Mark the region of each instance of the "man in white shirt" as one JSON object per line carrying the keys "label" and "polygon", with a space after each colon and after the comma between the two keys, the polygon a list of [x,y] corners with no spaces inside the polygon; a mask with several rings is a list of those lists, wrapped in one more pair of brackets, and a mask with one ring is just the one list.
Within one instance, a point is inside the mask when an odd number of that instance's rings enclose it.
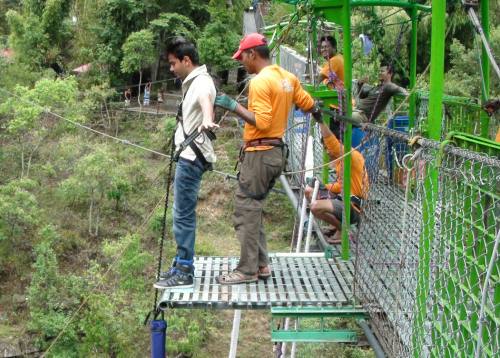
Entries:
{"label": "man in white shirt", "polygon": [[[182,88],[183,100],[179,107],[177,118],[178,122],[175,134],[175,143],[177,151],[181,150],[175,172],[174,185],[173,231],[177,245],[177,254],[170,269],[160,274],[160,280],[154,286],[158,288],[181,287],[189,287],[193,285],[194,268],[193,264],[196,226],[196,207],[199,189],[203,173],[211,168],[216,159],[211,140],[205,131],[219,127],[213,122],[214,116],[214,102],[216,95],[216,90],[212,79],[208,73],[205,65],[200,65],[198,53],[194,45],[183,39],[175,39],[166,51],[171,71],[182,80]],[[203,132],[188,146],[181,146],[186,138],[194,132]]]}

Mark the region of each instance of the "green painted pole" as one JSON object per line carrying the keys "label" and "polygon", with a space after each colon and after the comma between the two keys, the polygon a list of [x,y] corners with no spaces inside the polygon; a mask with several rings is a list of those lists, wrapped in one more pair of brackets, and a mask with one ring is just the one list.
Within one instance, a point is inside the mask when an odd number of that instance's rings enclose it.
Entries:
{"label": "green painted pole", "polygon": [[[352,113],[351,91],[352,83],[352,67],[351,44],[350,17],[350,0],[344,0],[343,5],[342,14],[343,36],[344,77],[345,93],[345,106],[347,116],[351,117]],[[349,154],[344,159],[343,187],[344,215],[344,219],[342,222],[342,258],[347,261],[350,257],[349,242],[350,214],[351,204],[350,206],[351,186],[351,155]],[[351,150],[352,136],[352,125],[347,122],[344,138],[344,149],[346,154]]]}
{"label": "green painted pole", "polygon": [[[414,356],[418,358],[426,355],[422,351],[426,335],[430,333],[424,325],[427,317],[427,308],[426,303],[428,299],[430,286],[430,268],[432,243],[434,239],[435,217],[436,202],[438,198],[438,169],[435,162],[429,162],[427,169],[427,174],[424,180],[425,194],[422,207],[423,228],[419,245],[419,260],[417,282],[417,312],[414,324],[413,337]],[[446,0],[433,0],[432,5],[431,55],[428,126],[430,139],[440,140],[441,132],[442,104],[444,77],[445,20],[446,8]]]}
{"label": "green painted pole", "polygon": [[414,91],[416,84],[417,51],[418,31],[418,11],[414,6],[411,11],[411,36],[410,59],[410,89],[412,93],[410,97],[409,120],[409,127],[410,129],[414,128],[416,119],[416,97],[417,95]]}
{"label": "green painted pole", "polygon": [[[484,43],[482,46],[481,63],[483,71],[482,72],[483,77],[482,96],[482,103],[486,102],[489,98],[490,86],[490,64],[487,52]],[[481,23],[484,34],[489,43],[490,34],[489,31],[489,1],[485,0],[480,2],[481,19]],[[489,124],[489,118],[485,112],[481,110],[481,136],[487,139],[489,132],[488,134]]]}
{"label": "green painted pole", "polygon": [[399,0],[394,0],[390,1],[390,0],[385,1],[375,0],[352,0],[351,5],[353,7],[358,7],[381,6],[385,6],[405,8],[415,8],[419,10],[427,12],[431,11],[431,7],[427,5],[409,2],[403,2]]}

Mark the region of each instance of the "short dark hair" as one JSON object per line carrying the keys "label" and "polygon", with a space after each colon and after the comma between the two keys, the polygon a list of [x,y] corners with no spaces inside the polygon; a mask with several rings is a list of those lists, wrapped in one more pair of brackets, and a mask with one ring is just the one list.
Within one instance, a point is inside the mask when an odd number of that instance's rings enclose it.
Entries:
{"label": "short dark hair", "polygon": [[382,67],[386,67],[388,72],[391,74],[394,74],[394,65],[390,63],[383,63],[379,66]]}
{"label": "short dark hair", "polygon": [[330,43],[332,47],[332,48],[337,49],[337,44],[336,39],[332,36],[322,36],[320,39],[320,45],[321,43],[321,42],[326,41]]}
{"label": "short dark hair", "polygon": [[270,59],[270,50],[268,46],[266,45],[260,45],[246,50],[244,50],[248,52],[253,49],[259,56],[260,57],[267,60]]}
{"label": "short dark hair", "polygon": [[166,54],[168,55],[170,54],[176,57],[177,59],[182,60],[186,56],[190,59],[193,65],[199,65],[199,57],[198,52],[194,44],[188,41],[182,37],[175,37],[168,46],[166,50]]}

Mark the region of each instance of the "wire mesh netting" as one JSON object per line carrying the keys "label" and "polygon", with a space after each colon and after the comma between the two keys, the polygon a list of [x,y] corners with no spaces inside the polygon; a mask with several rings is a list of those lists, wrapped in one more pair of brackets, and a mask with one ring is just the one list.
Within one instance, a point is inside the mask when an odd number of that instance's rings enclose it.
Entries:
{"label": "wire mesh netting", "polygon": [[[418,146],[408,146],[408,134],[381,126],[369,125],[359,148],[364,157],[370,184],[363,208],[362,219],[356,231],[356,243],[352,251],[355,258],[355,295],[369,313],[372,327],[388,355],[396,357],[427,356],[491,357],[500,355],[500,296],[498,254],[500,223],[500,163],[498,146],[485,150],[486,154],[480,153],[484,141],[468,136],[471,142],[462,149],[447,146],[442,148],[440,143],[421,139]],[[300,111],[291,111],[286,139],[290,149],[289,170],[300,171],[307,164],[317,167],[324,163],[323,148],[317,127],[310,131],[308,118]],[[449,98],[442,121],[444,131],[461,130],[477,135],[482,130],[478,123],[480,111],[477,105],[459,103]],[[280,56],[282,66],[300,77],[305,71],[305,60],[291,50],[281,47]],[[425,96],[419,96],[415,124],[425,132],[428,101]],[[298,186],[303,183],[300,174],[289,175],[289,180]],[[498,126],[495,121],[490,121],[488,131],[491,136]],[[309,133],[313,133],[308,146],[309,155],[305,151]],[[320,176],[320,168],[314,174]]]}

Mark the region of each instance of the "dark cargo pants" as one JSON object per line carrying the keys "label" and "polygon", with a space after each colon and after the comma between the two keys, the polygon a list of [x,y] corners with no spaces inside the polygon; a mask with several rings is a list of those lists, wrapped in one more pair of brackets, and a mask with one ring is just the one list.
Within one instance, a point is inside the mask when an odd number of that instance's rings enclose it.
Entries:
{"label": "dark cargo pants", "polygon": [[237,270],[247,275],[253,275],[257,273],[259,267],[267,266],[269,262],[268,258],[266,238],[264,233],[262,216],[264,200],[272,187],[283,171],[285,163],[285,149],[280,147],[274,147],[273,149],[260,151],[245,152],[240,167],[238,186],[235,196],[235,205],[233,219],[234,228],[241,247],[240,259]]}

